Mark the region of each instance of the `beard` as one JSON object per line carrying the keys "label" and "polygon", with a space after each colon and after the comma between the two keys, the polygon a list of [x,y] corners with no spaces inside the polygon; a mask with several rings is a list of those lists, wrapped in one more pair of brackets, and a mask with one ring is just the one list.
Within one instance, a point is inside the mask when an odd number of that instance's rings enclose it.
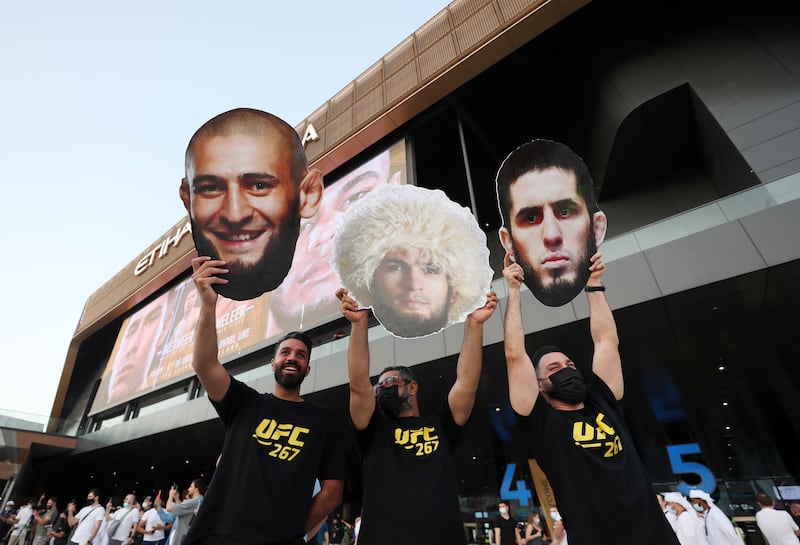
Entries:
{"label": "beard", "polygon": [[[276,366],[274,374],[276,382],[285,389],[290,390],[298,390],[304,380],[305,376],[302,372],[296,374],[288,375],[283,373],[283,365],[279,366]],[[288,361],[287,363],[293,363],[299,367],[301,367],[295,362]]]}
{"label": "beard", "polygon": [[439,313],[433,316],[425,318],[410,318],[398,313],[392,308],[383,302],[378,291],[373,288],[374,300],[372,307],[375,316],[387,331],[401,338],[412,338],[426,336],[442,330],[447,325],[451,295],[448,290],[447,302]]}
{"label": "beard", "polygon": [[[286,221],[278,225],[273,236],[256,262],[251,264],[245,264],[238,260],[226,262],[226,267],[230,271],[223,277],[228,280],[228,284],[213,284],[213,289],[220,295],[229,299],[240,301],[253,299],[266,292],[274,290],[282,283],[291,266],[299,233],[300,216],[294,206],[294,212],[287,217]],[[198,255],[221,259],[210,239],[205,236],[192,218],[191,220],[192,235]]]}
{"label": "beard", "polygon": [[549,285],[544,285],[536,272],[529,262],[521,254],[517,254],[517,262],[523,269],[525,285],[529,288],[537,299],[545,305],[553,307],[562,306],[573,300],[584,288],[591,274],[589,268],[591,264],[590,259],[597,251],[597,247],[592,228],[590,229],[585,246],[585,251],[578,259],[575,279],[569,279],[562,276],[551,277]]}

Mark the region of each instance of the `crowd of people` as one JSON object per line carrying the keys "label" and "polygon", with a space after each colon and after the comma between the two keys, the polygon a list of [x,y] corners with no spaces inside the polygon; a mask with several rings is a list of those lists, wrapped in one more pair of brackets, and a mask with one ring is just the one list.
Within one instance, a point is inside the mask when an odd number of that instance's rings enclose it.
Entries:
{"label": "crowd of people", "polygon": [[0,540],[8,545],[65,545],[70,544],[85,545],[180,545],[203,499],[206,488],[205,482],[199,478],[192,481],[182,493],[177,484],[173,484],[164,500],[160,492],[154,496],[146,496],[140,500],[132,492],[116,503],[110,497],[104,505],[100,489],[92,489],[87,494],[85,506],[79,508],[76,501],[72,500],[65,505],[56,497],[41,496],[29,499],[24,505],[16,506],[13,500],[8,501],[0,516]]}
{"label": "crowd of people", "polygon": [[[688,497],[678,492],[657,493],[657,499],[668,521],[675,532],[681,545],[742,545],[745,538],[744,530],[733,523],[732,519],[719,507],[707,492],[697,489],[691,489]],[[788,511],[775,509],[775,500],[767,494],[762,492],[756,496],[756,504],[759,509],[755,516],[757,525],[768,545],[796,545],[800,534],[798,523],[800,519],[800,503],[790,503]]]}

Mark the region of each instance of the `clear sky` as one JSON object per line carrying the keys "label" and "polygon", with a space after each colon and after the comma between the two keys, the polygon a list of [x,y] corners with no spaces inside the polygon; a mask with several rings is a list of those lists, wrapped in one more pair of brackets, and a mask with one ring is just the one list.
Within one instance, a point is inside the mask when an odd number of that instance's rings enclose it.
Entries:
{"label": "clear sky", "polygon": [[2,174],[0,248],[6,257],[0,331],[2,374],[0,381],[0,409],[49,415],[71,337],[87,297],[156,241],[185,214],[177,194],[188,137],[208,118],[235,107],[266,109],[295,126],[448,4],[443,0],[407,0],[403,2],[379,2],[363,0],[283,2],[264,0],[233,0],[224,3],[201,0],[114,2],[95,0],[29,2],[0,0],[0,166]]}

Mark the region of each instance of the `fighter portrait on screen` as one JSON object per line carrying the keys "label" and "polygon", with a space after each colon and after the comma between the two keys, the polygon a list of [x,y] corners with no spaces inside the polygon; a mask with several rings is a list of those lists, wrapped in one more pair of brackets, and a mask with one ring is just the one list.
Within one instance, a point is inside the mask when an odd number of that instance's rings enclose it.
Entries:
{"label": "fighter portrait on screen", "polygon": [[[149,388],[157,388],[181,379],[193,372],[191,365],[193,340],[200,309],[199,297],[191,277],[173,288],[177,296],[177,304],[169,311],[174,317],[174,322],[169,329],[163,347],[151,366],[146,385]],[[240,354],[251,349],[263,339],[258,332],[262,332],[266,327],[268,294],[264,294],[255,299],[239,301],[222,298],[216,308],[216,321],[219,346],[219,358],[225,358],[233,354]]]}
{"label": "fighter portrait on screen", "polygon": [[267,338],[279,336],[293,330],[303,330],[339,316],[340,303],[334,294],[340,285],[335,273],[331,267],[334,235],[341,225],[348,210],[378,187],[388,184],[397,185],[405,183],[406,166],[405,141],[402,140],[325,186],[322,202],[317,213],[311,218],[302,220],[292,265],[283,283],[269,294],[270,316],[267,327]]}
{"label": "fighter portrait on screen", "polygon": [[164,343],[164,332],[171,318],[174,299],[168,291],[133,314],[123,322],[122,329],[107,365],[103,380],[103,385],[93,406],[97,407],[101,404],[108,406],[129,398],[146,387],[149,372]]}
{"label": "fighter portrait on screen", "polygon": [[185,177],[180,184],[180,197],[190,217],[193,238],[198,255],[225,260],[227,283],[213,286],[219,294],[234,300],[252,299],[279,286],[284,279],[291,265],[299,232],[301,218],[313,218],[321,202],[323,191],[322,173],[316,169],[309,169],[304,149],[298,133],[283,120],[269,113],[253,109],[239,108],[218,115],[201,126],[189,141],[185,157]]}
{"label": "fighter portrait on screen", "polygon": [[[198,295],[191,277],[172,287],[134,312],[122,322],[118,336],[104,371],[101,384],[90,411],[93,414],[122,403],[145,392],[171,384],[194,373],[191,366],[193,337],[198,315]],[[216,322],[220,359],[253,351],[262,341],[268,315],[267,293],[255,299],[242,301],[221,298],[217,308]]]}
{"label": "fighter portrait on screen", "polygon": [[492,275],[485,235],[469,210],[451,201],[442,191],[426,189],[410,185],[396,186],[387,185],[376,189],[349,210],[335,236],[333,266],[342,284],[361,307],[372,307],[375,316],[385,329],[397,337],[412,338],[430,335],[465,319],[468,314],[483,305],[491,283]]}
{"label": "fighter portrait on screen", "polygon": [[561,306],[571,301],[585,287],[590,275],[590,259],[604,240],[607,226],[606,215],[597,207],[591,175],[582,159],[564,144],[544,139],[537,139],[522,145],[510,153],[501,164],[496,176],[496,187],[498,204],[503,224],[499,231],[501,243],[509,253],[512,260],[520,265],[524,272],[524,283],[538,300],[548,306]]}

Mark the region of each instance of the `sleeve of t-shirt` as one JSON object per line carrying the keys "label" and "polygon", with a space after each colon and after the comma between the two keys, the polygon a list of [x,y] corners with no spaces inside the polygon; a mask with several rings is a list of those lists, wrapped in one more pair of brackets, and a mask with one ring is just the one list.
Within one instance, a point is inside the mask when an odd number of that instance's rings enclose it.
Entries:
{"label": "sleeve of t-shirt", "polygon": [[617,400],[606,383],[598,376],[592,372],[592,383],[590,384],[590,388],[594,389],[606,402],[610,404],[612,408],[616,410],[620,416],[623,416],[622,400]]}
{"label": "sleeve of t-shirt", "polygon": [[66,520],[58,516],[54,522],[52,527],[52,531],[56,533],[63,531],[67,531],[68,527]]}
{"label": "sleeve of t-shirt", "polygon": [[324,442],[324,449],[317,477],[320,480],[344,480],[347,476],[347,470],[343,447],[341,439],[344,435],[339,422],[334,415],[326,411],[328,422],[326,428],[326,434]]}
{"label": "sleeve of t-shirt", "polygon": [[173,516],[177,517],[188,514],[193,513],[197,506],[200,502],[200,497],[185,500],[179,503],[175,503],[172,505],[172,509],[169,513]]}
{"label": "sleeve of t-shirt", "polygon": [[105,510],[101,507],[96,507],[89,515],[91,522],[102,521],[105,517]]}
{"label": "sleeve of t-shirt", "polygon": [[440,409],[440,414],[443,427],[445,433],[450,440],[453,445],[459,440],[464,429],[464,426],[460,426],[455,422],[450,408],[449,403],[445,402]]}
{"label": "sleeve of t-shirt", "polygon": [[213,406],[220,417],[226,429],[228,429],[235,418],[247,397],[251,395],[257,395],[257,392],[242,382],[232,377],[228,390],[222,400],[218,402],[210,400]]}
{"label": "sleeve of t-shirt", "polygon": [[374,436],[377,424],[378,418],[384,418],[377,406],[374,410],[367,427],[362,430],[358,430],[353,423],[351,418],[350,421],[351,425],[354,431],[359,452],[363,455],[369,447]]}
{"label": "sleeve of t-shirt", "polygon": [[157,513],[160,519],[166,524],[174,522],[175,518],[175,515],[167,511],[163,507],[159,509],[158,508]]}

